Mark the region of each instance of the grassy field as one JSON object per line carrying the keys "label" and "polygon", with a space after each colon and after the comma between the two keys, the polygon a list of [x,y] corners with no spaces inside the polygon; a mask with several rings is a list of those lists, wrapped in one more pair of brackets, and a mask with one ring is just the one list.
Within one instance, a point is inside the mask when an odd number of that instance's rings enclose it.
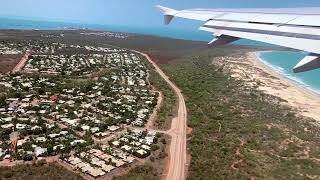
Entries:
{"label": "grassy field", "polygon": [[189,125],[193,130],[193,135],[188,145],[191,151],[192,159],[188,179],[248,179],[256,177],[260,179],[297,179],[320,178],[320,153],[319,128],[311,124],[312,120],[299,117],[291,109],[280,104],[281,100],[245,86],[243,82],[232,79],[229,75],[222,72],[220,68],[212,65],[213,57],[231,53],[233,49],[217,49],[188,56],[173,64],[167,64],[161,65],[173,81],[181,88],[186,99],[189,116]]}
{"label": "grassy field", "polygon": [[0,167],[0,179],[7,180],[63,180],[80,180],[83,178],[82,177],[71,172],[67,170],[60,166],[53,164],[48,165],[48,164],[39,162],[41,163],[36,163],[32,165],[19,165],[11,168],[9,167]]}

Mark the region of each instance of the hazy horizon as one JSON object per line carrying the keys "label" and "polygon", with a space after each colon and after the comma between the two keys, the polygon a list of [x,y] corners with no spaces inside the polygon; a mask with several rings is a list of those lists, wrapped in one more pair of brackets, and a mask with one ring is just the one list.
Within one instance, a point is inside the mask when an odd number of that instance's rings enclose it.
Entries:
{"label": "hazy horizon", "polygon": [[[70,1],[60,0],[53,1],[33,0],[12,0],[10,1],[2,1],[0,9],[0,17],[7,18],[15,18],[42,21],[49,21],[86,24],[113,25],[120,25],[144,27],[142,26],[150,27],[163,26],[161,13],[156,10],[155,5],[161,4],[162,5],[178,9],[197,8],[266,8],[309,7],[320,6],[320,1],[316,2],[311,0],[304,0],[292,1],[288,0],[278,1],[274,0],[266,1],[246,0],[242,1],[234,0],[209,0],[185,1],[179,0],[175,1],[165,0],[156,0],[152,1],[148,0],[140,0],[139,3],[128,0],[110,0],[106,1],[100,0],[79,0],[75,3]],[[175,20],[170,28],[193,28],[197,25],[193,21],[181,20]]]}

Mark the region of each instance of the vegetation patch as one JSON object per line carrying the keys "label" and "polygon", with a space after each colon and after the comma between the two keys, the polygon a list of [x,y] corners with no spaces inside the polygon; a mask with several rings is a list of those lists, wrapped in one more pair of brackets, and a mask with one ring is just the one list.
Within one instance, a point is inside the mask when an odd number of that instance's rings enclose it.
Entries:
{"label": "vegetation patch", "polygon": [[318,148],[320,144],[317,135],[320,129],[312,125],[313,120],[301,117],[294,113],[292,109],[281,104],[281,100],[250,87],[246,86],[244,82],[231,78],[229,74],[225,74],[219,66],[212,65],[212,57],[228,55],[234,52],[229,48],[222,48],[187,56],[174,64],[166,64],[162,66],[173,81],[182,89],[187,102],[189,125],[194,130],[189,145],[192,157],[188,179],[248,179],[252,178],[265,179],[294,179],[319,178],[320,166]]}
{"label": "vegetation patch", "polygon": [[114,180],[157,180],[161,178],[157,177],[153,172],[156,170],[154,170],[152,165],[146,164],[147,165],[139,166],[131,170],[127,175],[119,177],[114,178]]}
{"label": "vegetation patch", "polygon": [[48,179],[53,180],[53,179],[74,180],[78,180],[82,179],[82,177],[76,174],[71,172],[64,168],[58,165],[54,164],[47,164],[43,161],[40,161],[40,162],[29,165],[28,164],[24,165],[19,165],[12,167],[0,167],[0,177],[1,179],[20,180],[41,180]]}
{"label": "vegetation patch", "polygon": [[161,106],[157,114],[156,122],[155,126],[160,129],[169,129],[171,124],[171,121],[174,115],[175,108],[176,102],[176,97],[172,89],[153,68],[148,68],[152,70],[149,71],[150,75],[149,79],[151,84],[159,91],[162,92],[163,96],[163,101]]}

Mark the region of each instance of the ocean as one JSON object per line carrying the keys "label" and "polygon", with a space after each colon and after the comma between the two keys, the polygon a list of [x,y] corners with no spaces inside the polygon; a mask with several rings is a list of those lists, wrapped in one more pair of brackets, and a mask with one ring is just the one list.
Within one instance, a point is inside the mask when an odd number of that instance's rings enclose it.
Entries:
{"label": "ocean", "polygon": [[[193,29],[181,29],[173,28],[169,26],[160,26],[154,27],[150,26],[142,27],[133,26],[115,25],[110,25],[88,24],[73,23],[59,22],[48,21],[34,20],[18,19],[8,18],[0,18],[0,29],[10,29],[31,30],[29,29],[38,30],[53,30],[76,29],[88,29],[105,31],[122,32],[135,33],[165,37],[180,39],[188,40],[203,41],[208,42],[213,39],[213,35],[207,32],[202,31],[198,30],[198,27],[193,27]],[[268,44],[245,40],[241,40],[235,43],[238,44],[245,44],[257,46],[264,45],[268,46]]]}
{"label": "ocean", "polygon": [[[173,28],[169,26],[147,27],[122,26],[118,25],[109,25],[87,24],[74,23],[56,22],[36,20],[30,20],[15,18],[0,18],[0,29],[20,29],[25,30],[29,29],[46,30],[80,29],[89,29],[106,31],[123,32],[135,33],[158,36],[189,40],[205,41],[208,42],[213,38],[212,34],[206,32],[200,31],[195,27],[194,29],[179,29]],[[307,89],[311,90],[316,93],[320,94],[320,74],[320,70],[316,70],[302,73],[294,74],[292,71],[293,67],[306,55],[302,53],[290,52],[264,52],[260,54],[260,60],[264,63],[280,73],[284,76]],[[240,40],[234,44],[242,44],[256,46],[271,46],[268,44],[246,40]]]}
{"label": "ocean", "polygon": [[189,40],[203,41],[207,41],[213,38],[211,34],[201,31],[196,30],[198,29],[178,29],[172,28],[168,26],[148,27],[149,26],[143,27],[132,26],[116,25],[110,25],[88,24],[73,23],[57,22],[50,21],[30,20],[21,19],[3,18],[0,17],[0,29],[10,29],[31,30],[29,29],[38,30],[55,30],[78,29],[86,29],[106,31],[121,32],[136,33],[150,35],[182,39]]}
{"label": "ocean", "polygon": [[302,87],[307,89],[310,90],[315,93],[320,94],[320,71],[319,69],[311,71],[300,73],[293,73],[293,67],[306,55],[305,53],[293,52],[262,52],[258,54],[260,61],[267,65],[273,69],[287,78],[291,80]]}

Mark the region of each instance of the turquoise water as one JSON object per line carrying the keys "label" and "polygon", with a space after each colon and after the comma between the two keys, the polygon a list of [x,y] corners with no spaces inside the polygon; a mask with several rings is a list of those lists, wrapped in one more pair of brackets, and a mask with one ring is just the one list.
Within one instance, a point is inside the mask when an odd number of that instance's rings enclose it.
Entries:
{"label": "turquoise water", "polygon": [[[10,18],[0,18],[0,29],[29,29],[50,30],[73,29],[89,29],[107,31],[123,32],[136,33],[166,37],[181,39],[192,40],[204,41],[208,42],[213,38],[212,34],[198,30],[196,26],[194,29],[176,29],[169,26],[147,27],[137,27],[129,26],[109,25],[85,24],[76,23],[54,22],[50,21],[30,20]],[[276,70],[280,72],[287,77],[305,87],[318,93],[320,93],[320,74],[320,70],[316,70],[298,74],[294,74],[291,69],[303,58],[304,54],[300,53],[284,52],[265,52],[260,55],[262,61]],[[263,43],[247,40],[240,40],[234,44],[242,44],[254,46],[270,46],[270,45]]]}
{"label": "turquoise water", "polygon": [[[6,18],[0,17],[0,29],[15,29],[28,30],[32,29],[43,30],[52,30],[75,29],[89,29],[107,31],[109,31],[135,33],[165,37],[189,40],[205,41],[208,42],[213,39],[213,35],[210,33],[198,30],[198,26],[186,29],[176,28],[172,28],[171,26],[167,26],[147,27],[149,26],[142,27],[114,25],[85,24],[76,23],[56,22],[50,21],[30,20],[22,19]],[[241,40],[235,43],[238,44],[242,44],[258,46],[265,45],[269,45],[267,44],[253,41],[245,40]]]}
{"label": "turquoise water", "polygon": [[305,55],[304,53],[292,52],[262,52],[259,56],[261,61],[271,67],[275,70],[282,74],[289,79],[292,80],[297,83],[303,87],[313,91],[314,92],[320,94],[320,71],[319,69],[311,71],[300,73],[296,73],[298,74],[293,73],[293,68]]}
{"label": "turquoise water", "polygon": [[144,34],[151,35],[166,37],[182,39],[189,40],[208,41],[213,38],[211,34],[206,32],[200,31],[196,29],[176,29],[169,26],[149,27],[148,26],[144,27],[127,26],[115,25],[110,25],[88,24],[73,23],[59,22],[53,22],[34,20],[17,19],[9,18],[0,18],[0,29],[19,29],[26,30],[30,29],[45,30],[52,30],[75,29],[89,29],[107,31],[123,32]]}

